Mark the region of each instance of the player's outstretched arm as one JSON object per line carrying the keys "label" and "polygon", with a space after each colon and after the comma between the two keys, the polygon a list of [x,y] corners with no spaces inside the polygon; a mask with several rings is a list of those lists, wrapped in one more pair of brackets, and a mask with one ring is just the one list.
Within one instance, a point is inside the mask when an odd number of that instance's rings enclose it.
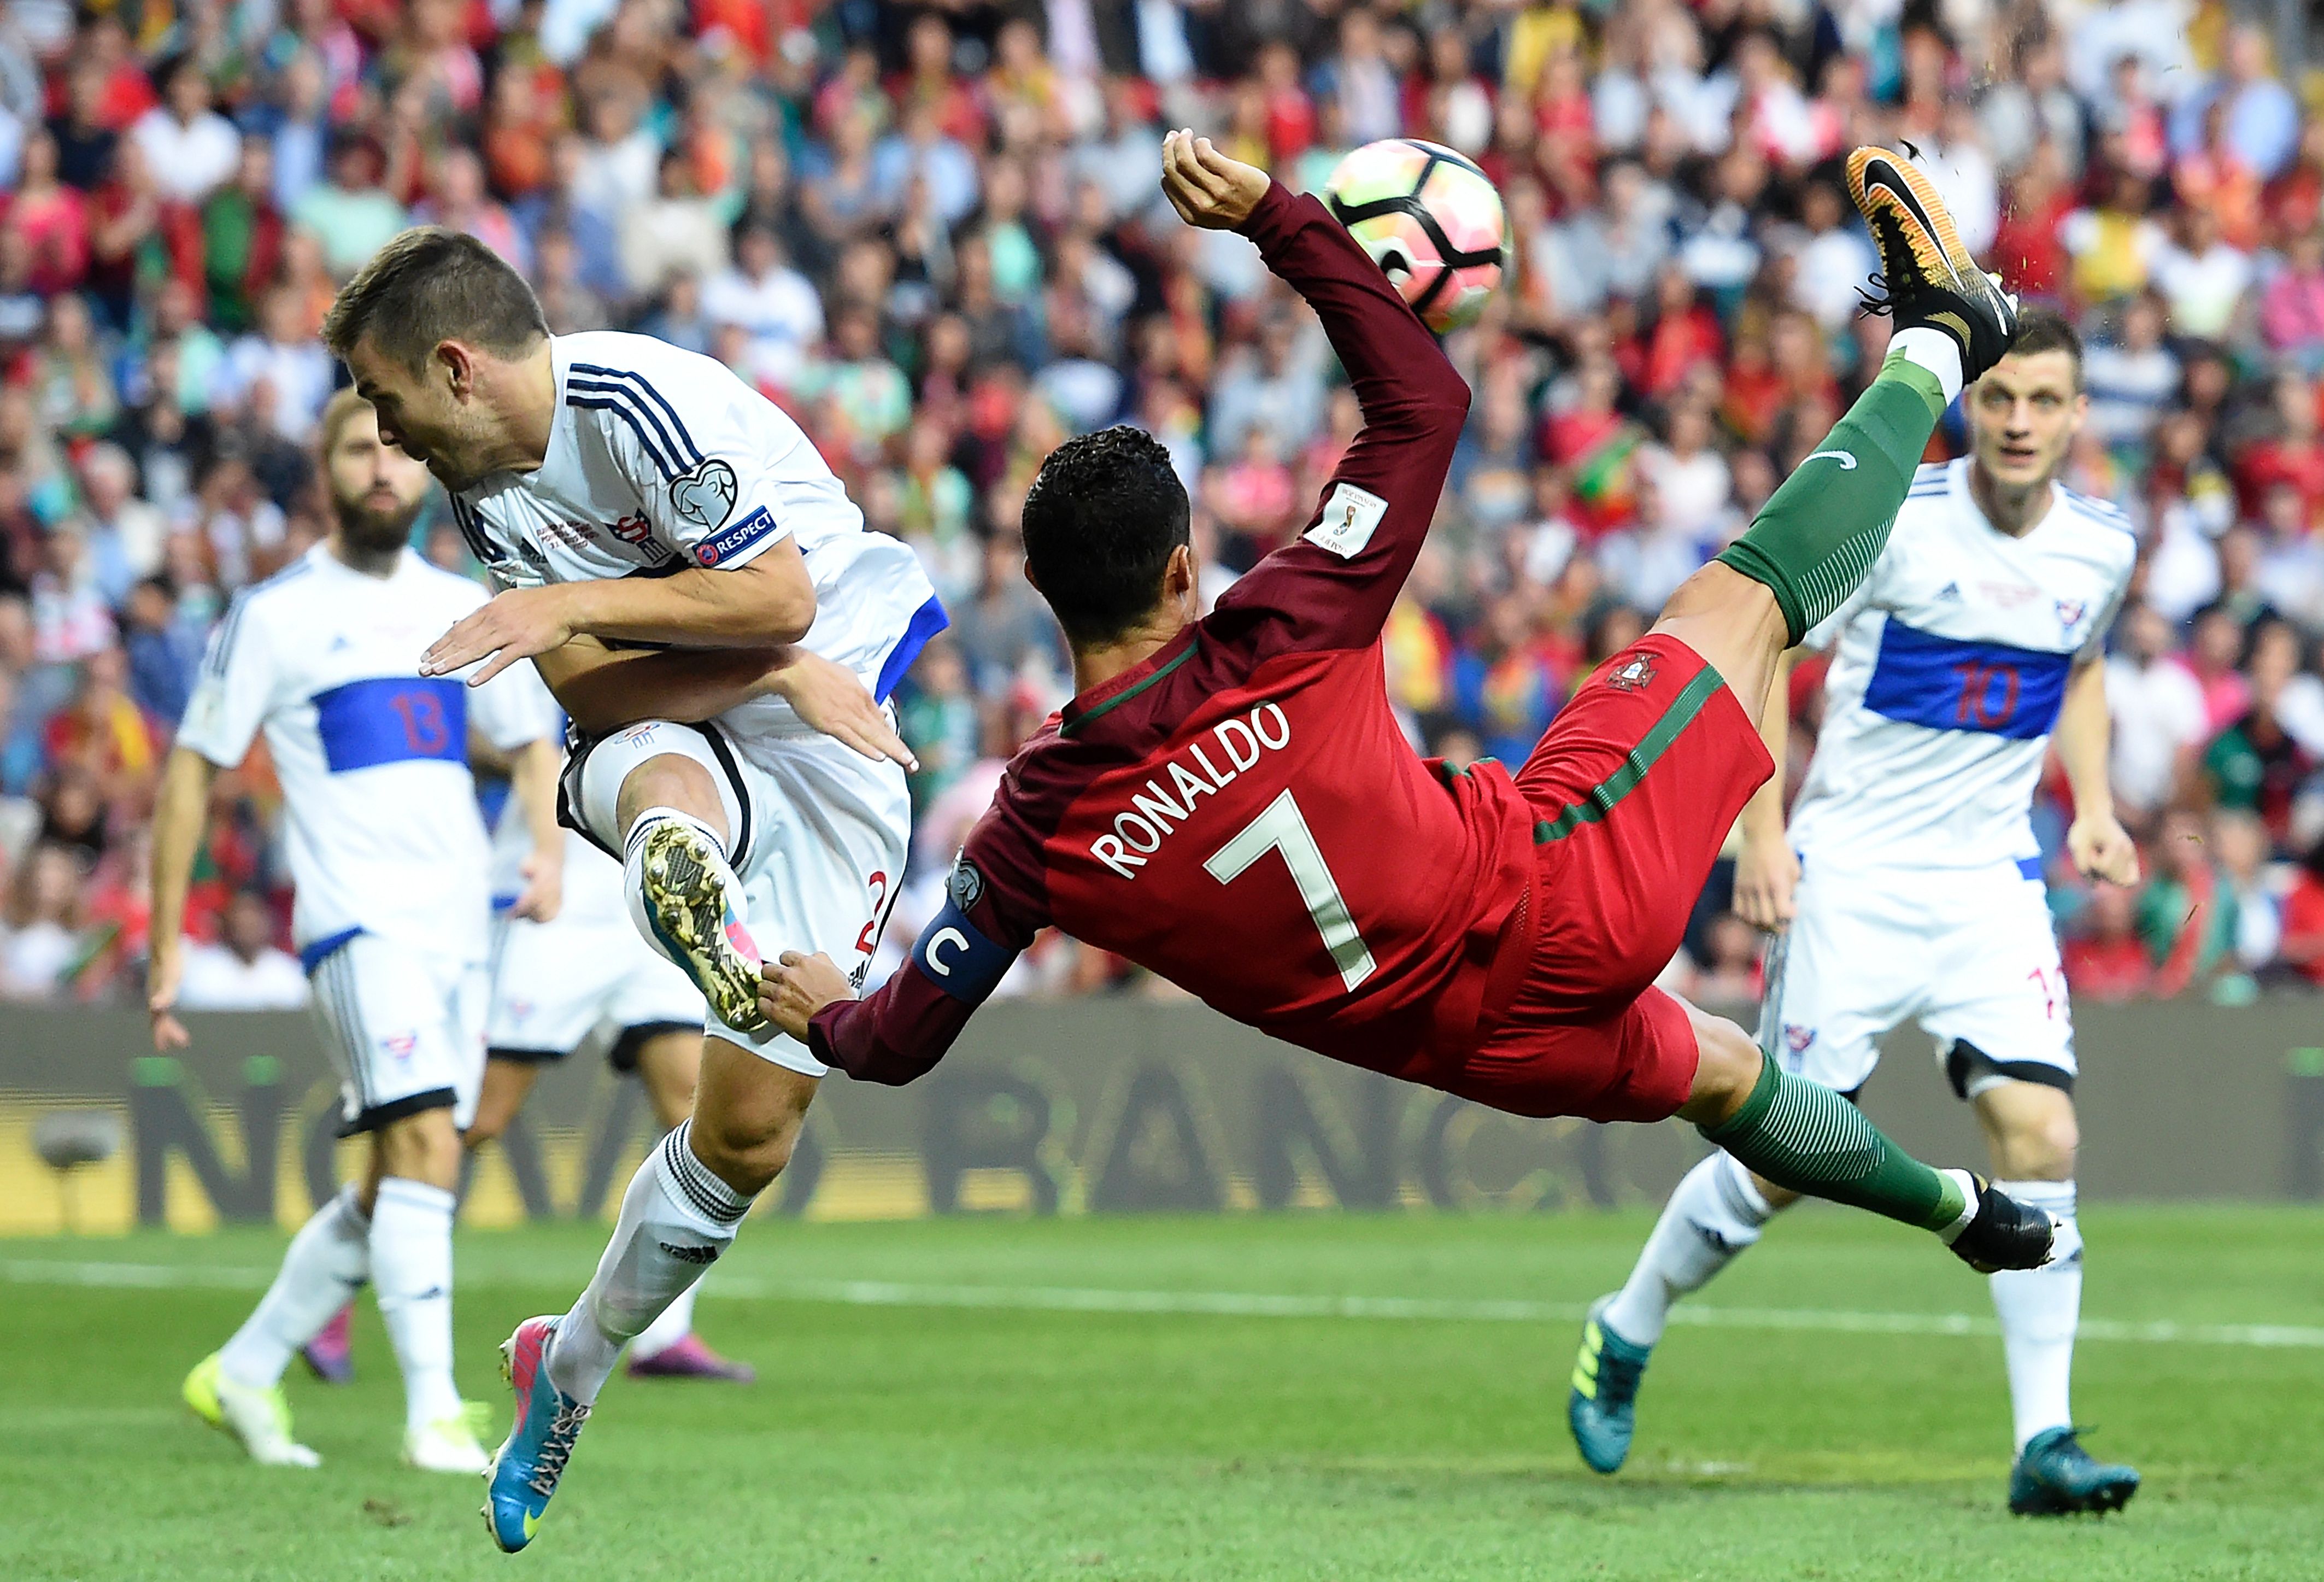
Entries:
{"label": "player's outstretched arm", "polygon": [[546,738],[537,738],[514,751],[510,768],[511,790],[529,827],[532,847],[521,868],[527,884],[512,909],[514,915],[540,921],[550,921],[561,908],[565,842],[557,814],[562,754],[557,743]]}
{"label": "player's outstretched arm", "polygon": [[182,972],[182,930],[192,868],[199,848],[217,766],[197,751],[181,745],[172,750],[165,766],[152,825],[152,902],[147,990],[154,1048],[163,1052],[185,1047],[191,1040],[174,1012]]}
{"label": "player's outstretched arm", "polygon": [[2135,844],[2116,817],[2108,774],[2110,724],[2102,660],[2087,658],[2070,674],[2053,737],[2074,800],[2074,818],[2067,837],[2068,851],[2080,874],[2127,887],[2137,884],[2141,872]]}
{"label": "player's outstretched arm", "polygon": [[535,658],[535,666],[582,733],[595,737],[650,718],[691,724],[709,720],[759,697],[782,696],[806,723],[869,758],[890,760],[916,772],[919,763],[855,672],[798,645],[712,652],[620,652],[582,637]]}
{"label": "player's outstretched arm", "polygon": [[1788,687],[1794,651],[1788,651],[1778,662],[1760,718],[1760,733],[1777,770],[1748,800],[1739,821],[1741,837],[1734,878],[1734,902],[1736,912],[1751,925],[1769,932],[1782,931],[1793,919],[1800,865],[1786,837],[1784,800],[1790,714]]}
{"label": "player's outstretched arm", "polygon": [[1165,139],[1163,189],[1183,218],[1206,228],[1238,228],[1257,245],[1267,264],[1312,304],[1354,389],[1364,424],[1324,492],[1315,517],[1300,540],[1269,558],[1220,601],[1222,609],[1268,608],[1292,615],[1312,645],[1361,648],[1375,640],[1425,537],[1470,405],[1470,391],[1434,338],[1379,269],[1315,197],[1294,195],[1256,169],[1221,154],[1207,140],[1180,131]]}
{"label": "player's outstretched arm", "polygon": [[992,805],[971,832],[946,886],[945,904],[917,938],[905,962],[881,986],[862,999],[830,958],[788,952],[764,967],[760,1005],[770,1022],[807,1044],[818,1059],[857,1079],[900,1086],[924,1075],[941,1060],[977,1008],[993,993],[1024,948],[1047,922],[1047,881],[1039,840],[1019,802],[1021,783],[1006,778]]}
{"label": "player's outstretched arm", "polygon": [[478,686],[520,659],[540,656],[578,636],[703,649],[765,647],[798,643],[814,623],[816,601],[813,582],[797,544],[786,537],[738,567],[687,567],[665,577],[633,577],[507,589],[454,625],[422,657],[422,675],[448,675],[482,661],[468,684]]}

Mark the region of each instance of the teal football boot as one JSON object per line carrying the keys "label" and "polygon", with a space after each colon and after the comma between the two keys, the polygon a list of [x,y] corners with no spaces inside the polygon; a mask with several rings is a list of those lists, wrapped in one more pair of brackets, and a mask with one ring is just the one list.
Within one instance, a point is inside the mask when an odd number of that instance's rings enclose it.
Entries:
{"label": "teal football boot", "polygon": [[2070,1426],[2048,1429],[2029,1440],[2012,1470],[2008,1501],[2011,1513],[2022,1515],[2058,1515],[2085,1513],[2103,1513],[2122,1509],[2140,1487],[2140,1474],[2128,1466],[2100,1463],[2080,1445],[2075,1429]]}
{"label": "teal football boot", "polygon": [[1618,1470],[1628,1457],[1635,1429],[1635,1398],[1652,1349],[1627,1340],[1604,1324],[1601,1315],[1612,1298],[1600,1298],[1590,1309],[1571,1383],[1568,1414],[1570,1429],[1583,1460],[1595,1471],[1608,1476]]}

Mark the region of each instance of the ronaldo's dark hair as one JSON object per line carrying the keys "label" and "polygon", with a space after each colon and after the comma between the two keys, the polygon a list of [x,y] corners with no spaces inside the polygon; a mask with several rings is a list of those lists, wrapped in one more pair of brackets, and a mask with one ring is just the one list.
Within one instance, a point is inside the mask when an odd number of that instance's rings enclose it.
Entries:
{"label": "ronaldo's dark hair", "polygon": [[1065,441],[1046,459],[1025,500],[1020,523],[1028,565],[1069,640],[1079,645],[1102,643],[1120,636],[1157,606],[1170,554],[1191,540],[1189,499],[1165,446],[1140,429],[1118,425]]}

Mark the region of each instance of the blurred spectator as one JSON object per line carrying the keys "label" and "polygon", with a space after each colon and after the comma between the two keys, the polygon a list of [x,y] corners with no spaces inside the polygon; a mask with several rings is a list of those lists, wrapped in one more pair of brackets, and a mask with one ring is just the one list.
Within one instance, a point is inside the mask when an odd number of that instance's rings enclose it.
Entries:
{"label": "blurred spectator", "polygon": [[2138,902],[2138,929],[2153,967],[2150,991],[2162,997],[2172,997],[2236,968],[2233,952],[2239,928],[2235,893],[2224,879],[2208,847],[2202,818],[2188,810],[2177,810],[2166,815],[2155,844],[2154,868]]}
{"label": "blurred spectator", "polygon": [[2310,847],[2282,907],[2280,957],[2306,984],[2324,989],[2324,838],[2319,838]]}
{"label": "blurred spectator", "polygon": [[138,119],[130,132],[162,193],[196,207],[234,175],[240,160],[240,137],[232,124],[212,108],[211,88],[201,64],[190,54],[182,54],[161,65],[154,77],[163,100]]}
{"label": "blurred spectator", "polygon": [[65,993],[80,951],[79,892],[84,872],[69,848],[47,842],[35,846],[19,868],[0,914],[0,998],[33,1001],[53,1000]]}
{"label": "blurred spectator", "polygon": [[300,1008],[308,1002],[307,977],[297,958],[272,943],[278,925],[263,895],[246,890],[236,893],[225,911],[221,939],[214,943],[195,943],[185,952],[180,999],[185,1009],[194,1011],[252,1011]]}
{"label": "blurred spectator", "polygon": [[2211,802],[2221,810],[2256,815],[2278,846],[2290,843],[2293,798],[2318,766],[2318,760],[2286,727],[2282,708],[2285,689],[2296,673],[2299,658],[2297,637],[2286,624],[2271,621],[2258,629],[2250,662],[2250,701],[2246,712],[2213,739],[2201,756],[2202,773]]}
{"label": "blurred spectator", "polygon": [[2247,973],[2258,973],[2277,958],[2282,939],[2282,914],[2266,871],[2270,847],[2267,830],[2249,815],[2221,812],[2213,816],[2210,842],[2223,884],[2235,905],[2236,927],[2232,948],[2236,963]]}
{"label": "blurred spectator", "polygon": [[739,325],[750,338],[752,374],[784,388],[795,383],[808,354],[824,336],[822,300],[807,277],[789,265],[774,227],[755,218],[741,227],[733,263],[707,277],[702,288],[702,311],[712,325]]}
{"label": "blurred spectator", "polygon": [[291,208],[292,220],[322,239],[327,266],[334,275],[345,280],[407,223],[403,207],[379,186],[384,160],[378,143],[366,134],[349,132],[337,134],[328,154],[327,180],[307,189]]}
{"label": "blurred spectator", "polygon": [[2235,158],[2264,181],[2278,175],[2294,153],[2300,133],[2300,110],[2292,95],[2273,73],[2270,42],[2258,25],[2246,22],[2230,29],[2222,69],[2212,80],[2181,99],[2170,118],[2173,150],[2183,152],[2199,144],[2206,118],[2215,108],[2221,113],[2226,143]]}
{"label": "blurred spectator", "polygon": [[2166,309],[2154,296],[2144,295],[2132,299],[2124,309],[2118,336],[2088,346],[2084,358],[2084,380],[2091,402],[2088,420],[2090,430],[2110,446],[2143,443],[2179,389],[2182,375],[2179,359],[2164,344]]}
{"label": "blurred spectator", "polygon": [[2094,887],[2074,927],[2061,942],[2061,967],[2075,995],[2098,1000],[2125,1000],[2147,993],[2153,975],[2147,945],[2139,935],[2136,895],[2131,891],[2103,884]]}
{"label": "blurred spectator", "polygon": [[2126,824],[2135,829],[2160,812],[2191,772],[2196,754],[2210,738],[2202,690],[2188,670],[2169,657],[2176,637],[2168,620],[2148,605],[2127,606],[2117,619],[2118,648],[2107,663],[2107,695],[2114,723],[2110,785]]}

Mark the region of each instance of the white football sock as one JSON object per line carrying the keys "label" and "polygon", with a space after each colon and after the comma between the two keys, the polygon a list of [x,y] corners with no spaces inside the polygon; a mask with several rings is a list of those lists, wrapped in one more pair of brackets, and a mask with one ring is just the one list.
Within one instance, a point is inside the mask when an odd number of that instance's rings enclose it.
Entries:
{"label": "white football sock", "polygon": [[1603,1322],[1624,1339],[1647,1346],[1657,1343],[1665,1331],[1670,1308],[1677,1298],[1701,1289],[1741,1252],[1757,1242],[1774,1212],[1742,1165],[1721,1151],[1699,1162],[1677,1186],[1643,1250],[1628,1281],[1601,1315]]}
{"label": "white football sock", "polygon": [[649,1358],[660,1354],[687,1337],[692,1332],[693,1314],[699,1286],[698,1282],[686,1288],[631,1344],[631,1355],[634,1358]]}
{"label": "white football sock", "polygon": [[355,1200],[355,1189],[350,1184],[318,1209],[294,1236],[277,1275],[261,1301],[220,1353],[221,1369],[229,1379],[251,1388],[270,1389],[276,1385],[294,1352],[318,1334],[369,1276],[368,1224]]}
{"label": "white football sock", "polygon": [[382,1180],[373,1215],[370,1244],[374,1293],[406,1383],[408,1427],[414,1429],[459,1413],[461,1403],[452,1372],[452,1228],[456,1201],[453,1192],[410,1180],[391,1177]]}
{"label": "white football sock", "polygon": [[[2020,1451],[2036,1433],[2071,1423],[2070,1402],[2070,1367],[2083,1281],[2082,1255],[2079,1250],[2060,1263],[2038,1270],[1997,1272],[1988,1280],[2003,1335],[2012,1398],[2015,1444]],[[1994,1187],[2019,1203],[2047,1210],[2071,1226],[2076,1225],[2077,1189],[2072,1181],[1995,1181]]]}
{"label": "white football sock", "polygon": [[1948,404],[1960,397],[1965,383],[1960,347],[1953,338],[1942,330],[1923,325],[1896,329],[1888,344],[1886,356],[1901,355],[1908,361],[1937,376],[1941,384]]}
{"label": "white football sock", "polygon": [[584,1402],[594,1402],[626,1344],[647,1329],[731,1244],[753,1199],[738,1193],[704,1166],[690,1148],[690,1120],[672,1130],[641,1165],[625,1193],[619,1221],[592,1281],[558,1327],[547,1365],[556,1388]]}

